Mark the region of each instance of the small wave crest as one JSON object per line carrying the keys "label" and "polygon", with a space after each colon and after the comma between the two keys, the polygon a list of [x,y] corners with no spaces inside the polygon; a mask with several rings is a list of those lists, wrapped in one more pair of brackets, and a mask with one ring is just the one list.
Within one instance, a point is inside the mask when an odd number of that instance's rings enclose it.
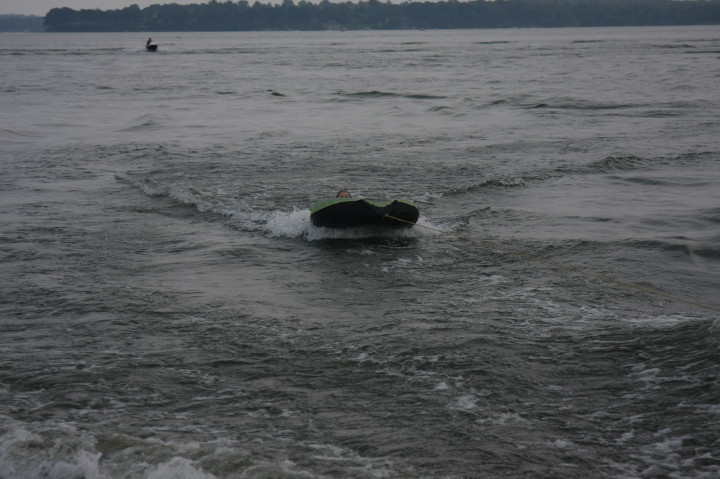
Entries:
{"label": "small wave crest", "polygon": [[544,109],[567,110],[589,110],[593,111],[610,110],[618,110],[634,108],[642,105],[636,105],[620,103],[619,104],[607,103],[603,103],[584,100],[568,98],[562,98],[560,99],[551,99],[546,102],[534,103],[526,106],[529,109]]}
{"label": "small wave crest", "polygon": [[165,115],[149,114],[144,114],[130,121],[128,125],[120,130],[123,132],[129,132],[142,130],[155,129],[163,127],[167,125],[169,121],[169,116]]}
{"label": "small wave crest", "polygon": [[710,260],[720,260],[720,250],[714,245],[693,243],[686,241],[640,240],[625,241],[625,245],[632,246],[639,249],[654,250],[664,251],[670,253],[691,256],[696,256]]}
{"label": "small wave crest", "polygon": [[19,139],[28,139],[37,138],[41,136],[34,132],[26,130],[10,129],[0,129],[0,137],[8,140]]}
{"label": "small wave crest", "polygon": [[589,165],[590,170],[596,170],[602,172],[607,172],[619,170],[631,170],[637,168],[639,164],[646,160],[636,156],[625,156],[621,157],[611,156],[594,162]]}
{"label": "small wave crest", "polygon": [[267,226],[273,215],[271,212],[254,211],[242,202],[235,199],[225,198],[203,191],[191,186],[180,184],[164,184],[147,178],[140,180],[132,178],[117,176],[118,181],[124,182],[137,188],[147,195],[153,197],[166,197],[185,205],[193,206],[200,212],[209,212],[229,218],[234,226],[247,231],[267,230]]}
{"label": "small wave crest", "polygon": [[421,100],[444,99],[447,97],[429,94],[407,93],[401,93],[372,90],[373,91],[364,91],[348,93],[344,92],[338,92],[338,95],[347,98],[367,98],[371,99],[376,98],[394,98],[417,99]]}
{"label": "small wave crest", "polygon": [[522,187],[526,185],[527,178],[521,177],[511,177],[507,178],[496,178],[490,179],[477,183],[470,184],[460,188],[456,188],[450,191],[449,194],[461,194],[484,189],[505,188]]}

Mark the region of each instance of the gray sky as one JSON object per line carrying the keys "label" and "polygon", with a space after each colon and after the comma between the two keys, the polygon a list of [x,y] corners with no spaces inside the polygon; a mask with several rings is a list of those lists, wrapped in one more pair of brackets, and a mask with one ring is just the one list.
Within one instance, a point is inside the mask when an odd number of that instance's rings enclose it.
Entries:
{"label": "gray sky", "polygon": [[[77,10],[82,9],[99,9],[106,10],[124,8],[132,4],[136,4],[143,8],[153,4],[178,3],[176,4],[206,3],[206,0],[0,0],[0,14],[14,14],[37,15],[44,16],[50,9],[54,8],[69,7]],[[260,3],[272,3],[265,0]],[[254,0],[250,2],[254,4]]]}

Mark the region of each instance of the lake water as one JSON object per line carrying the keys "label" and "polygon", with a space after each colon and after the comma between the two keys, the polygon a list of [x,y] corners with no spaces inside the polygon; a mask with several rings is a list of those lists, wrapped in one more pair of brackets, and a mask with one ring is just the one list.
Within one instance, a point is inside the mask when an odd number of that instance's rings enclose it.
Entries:
{"label": "lake water", "polygon": [[[0,478],[528,478],[717,478],[720,474],[720,35],[718,27],[518,30],[178,33],[152,34],[160,51],[145,52],[146,34],[1,34],[0,56]],[[421,210],[419,225],[405,231],[329,230],[310,225],[310,206],[345,187],[358,198],[410,198]]]}

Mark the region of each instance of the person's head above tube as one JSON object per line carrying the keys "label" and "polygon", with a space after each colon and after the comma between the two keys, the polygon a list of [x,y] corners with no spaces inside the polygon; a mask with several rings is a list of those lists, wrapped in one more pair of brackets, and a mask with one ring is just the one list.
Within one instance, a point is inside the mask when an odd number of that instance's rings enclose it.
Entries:
{"label": "person's head above tube", "polygon": [[341,190],[337,193],[336,198],[351,198],[351,194],[346,190]]}

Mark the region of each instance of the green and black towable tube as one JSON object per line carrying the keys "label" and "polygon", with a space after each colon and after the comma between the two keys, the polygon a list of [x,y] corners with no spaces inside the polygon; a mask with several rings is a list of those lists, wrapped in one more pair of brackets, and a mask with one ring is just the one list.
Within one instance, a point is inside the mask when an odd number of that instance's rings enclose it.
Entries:
{"label": "green and black towable tube", "polygon": [[[311,221],[314,226],[333,228],[346,228],[366,226],[378,226],[396,228],[407,228],[413,226],[419,216],[418,208],[412,203],[406,200],[396,200],[380,201],[350,198],[331,198],[323,201],[315,205],[311,210]],[[386,217],[391,216],[405,221],[400,221]]]}

